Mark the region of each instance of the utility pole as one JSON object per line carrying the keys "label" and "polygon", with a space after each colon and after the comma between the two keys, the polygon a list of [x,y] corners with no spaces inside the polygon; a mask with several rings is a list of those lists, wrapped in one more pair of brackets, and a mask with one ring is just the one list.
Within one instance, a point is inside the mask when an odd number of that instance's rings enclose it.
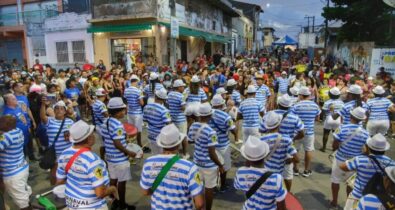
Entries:
{"label": "utility pole", "polygon": [[312,19],[312,31],[314,34],[315,30],[315,16],[313,16]]}
{"label": "utility pole", "polygon": [[[170,39],[170,66],[173,70],[175,68],[176,60],[177,59],[176,52],[176,41],[177,39],[172,37],[171,34],[171,29],[169,33]],[[171,0],[169,1],[171,12],[171,18],[176,17],[176,0]]]}
{"label": "utility pole", "polygon": [[[325,31],[324,46],[325,50],[327,46],[328,35],[329,37],[328,24],[328,20],[329,19],[325,18]],[[329,0],[327,0],[327,4],[326,7],[329,8]]]}

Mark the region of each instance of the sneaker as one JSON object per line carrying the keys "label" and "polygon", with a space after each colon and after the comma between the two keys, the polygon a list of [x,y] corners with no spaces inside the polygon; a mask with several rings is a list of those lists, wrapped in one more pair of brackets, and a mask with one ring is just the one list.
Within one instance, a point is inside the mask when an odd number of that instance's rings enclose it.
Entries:
{"label": "sneaker", "polygon": [[299,174],[299,170],[295,169],[293,171],[294,176],[299,176],[300,172]]}
{"label": "sneaker", "polygon": [[303,177],[308,177],[312,175],[312,171],[310,170],[305,170],[302,174]]}

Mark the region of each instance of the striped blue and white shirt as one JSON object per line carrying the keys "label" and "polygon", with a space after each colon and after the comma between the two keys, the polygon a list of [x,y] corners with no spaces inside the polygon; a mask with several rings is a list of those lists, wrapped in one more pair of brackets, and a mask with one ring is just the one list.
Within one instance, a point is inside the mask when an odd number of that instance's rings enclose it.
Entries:
{"label": "striped blue and white shirt", "polygon": [[328,99],[323,105],[322,109],[324,112],[326,117],[327,117],[331,114],[330,109],[332,106],[334,110],[334,113],[338,113],[343,107],[344,106],[344,102],[342,100],[338,99]]}
{"label": "striped blue and white shirt", "polygon": [[184,95],[183,94],[176,91],[172,91],[168,94],[168,98],[167,102],[169,109],[172,121],[173,122],[178,125],[183,123],[186,122],[186,117],[183,111],[182,107],[186,104]]}
{"label": "striped blue and white shirt", "polygon": [[264,108],[265,112],[266,110],[266,104],[268,99],[271,95],[270,89],[265,85],[264,84],[260,86],[256,85],[256,100],[261,103]]}
{"label": "striped blue and white shirt", "polygon": [[354,210],[386,210],[382,203],[377,196],[376,196],[372,194],[369,194],[364,196],[359,200],[357,208]]}
{"label": "striped blue and white shirt", "polygon": [[198,94],[194,94],[190,93],[190,92],[189,88],[186,88],[183,93],[187,103],[196,102],[200,102],[207,101],[207,96],[202,88],[199,88]]}
{"label": "striped blue and white shirt", "polygon": [[10,178],[17,175],[23,171],[28,169],[29,166],[25,159],[23,150],[24,144],[24,136],[22,130],[18,128],[14,128],[16,129],[11,130],[0,135],[0,175],[5,179]]}
{"label": "striped blue and white shirt", "polygon": [[234,101],[235,105],[235,106],[239,107],[240,104],[242,100],[241,98],[241,94],[236,90],[233,90],[232,94],[231,95],[231,99]]}
{"label": "striped blue and white shirt", "polygon": [[128,88],[126,88],[124,93],[124,97],[127,101],[128,109],[128,115],[142,115],[142,107],[140,103],[140,100],[144,97],[142,91],[136,87],[132,86]]}
{"label": "striped blue and white shirt", "polygon": [[239,109],[240,112],[243,117],[243,127],[246,128],[257,128],[259,127],[260,117],[260,112],[264,112],[264,106],[254,98],[248,98],[241,102]]}
{"label": "striped blue and white shirt", "polygon": [[[69,132],[70,126],[74,123],[73,120],[69,119],[70,118],[65,118],[65,121],[63,126],[55,145],[56,156],[59,157],[61,153],[72,145],[70,141],[66,141],[64,136],[65,132]],[[55,138],[61,126],[62,122],[62,120],[58,120],[53,117],[48,117],[48,121],[46,125],[48,138],[49,144],[47,145],[51,146],[54,144]]]}
{"label": "striped blue and white shirt", "polygon": [[283,94],[287,94],[288,88],[289,83],[288,78],[279,77],[276,81],[277,81],[279,89],[278,90],[279,93]]}
{"label": "striped blue and white shirt", "polygon": [[[379,168],[369,157],[365,155],[362,155],[346,161],[346,165],[348,169],[349,170],[356,171],[357,174],[355,182],[354,188],[351,193],[354,198],[359,199],[362,197],[362,192],[366,185],[373,175],[377,172],[382,172]],[[395,162],[388,157],[384,155],[375,155],[375,157],[380,163],[382,168],[385,168],[389,166],[395,166]]]}
{"label": "striped blue and white shirt", "polygon": [[388,111],[388,110],[393,104],[389,99],[381,97],[376,97],[378,98],[369,99],[367,102],[368,112],[370,113],[369,116],[369,120],[389,120]]}
{"label": "striped blue and white shirt", "polygon": [[[343,108],[340,110],[338,114],[342,117],[343,121],[342,123],[345,124],[349,124],[350,122],[350,113],[355,107],[356,109],[356,101],[354,100],[349,102],[348,102],[344,104]],[[367,106],[365,102],[362,102],[362,108],[367,109]]]}
{"label": "striped blue and white shirt", "polygon": [[277,173],[282,174],[283,171],[285,166],[285,161],[288,159],[292,158],[297,152],[293,145],[293,141],[290,137],[286,135],[282,135],[278,133],[271,133],[263,135],[260,139],[260,140],[266,142],[269,146],[271,151],[273,150],[275,145],[278,138],[280,138],[280,140],[279,144],[276,149],[271,156],[269,160],[265,159],[265,168],[273,172]]}
{"label": "striped blue and white shirt", "polygon": [[[277,109],[278,110],[274,110],[274,112],[283,116],[287,111],[288,113],[286,116],[282,121],[280,126],[279,131],[280,134],[289,136],[292,139],[296,136],[298,132],[304,130],[304,125],[300,118],[296,115],[291,113],[287,110],[283,110]],[[260,124],[260,132],[264,134],[267,130],[264,125],[264,120],[262,120]]]}
{"label": "striped blue and white shirt", "polygon": [[304,100],[297,103],[291,107],[290,112],[298,116],[302,121],[305,127],[305,135],[309,136],[314,135],[315,118],[321,113],[319,106],[315,103],[309,100]]}
{"label": "striped blue and white shirt", "polygon": [[106,117],[105,118],[104,113],[108,111],[106,106],[103,102],[99,100],[95,100],[94,104],[92,106],[93,115],[94,123],[97,126],[101,126],[101,124],[105,121]]}
{"label": "striped blue and white shirt", "polygon": [[144,111],[143,118],[144,122],[148,122],[148,139],[151,141],[155,141],[161,130],[164,127],[168,124],[171,123],[171,117],[168,109],[162,105],[157,103],[153,103],[145,106]]}
{"label": "striped blue and white shirt", "polygon": [[228,133],[229,135],[229,131],[234,130],[236,127],[230,115],[222,110],[214,109],[213,112],[212,117],[209,123],[210,127],[214,129],[216,131],[218,138],[218,143],[216,147],[216,148],[221,149],[225,149],[230,143]]}
{"label": "striped blue and white shirt", "polygon": [[122,122],[121,122],[117,119],[110,117],[102,124],[101,129],[101,133],[104,141],[105,151],[105,156],[108,163],[117,164],[123,164],[128,163],[128,156],[125,155],[122,151],[118,150],[115,146],[114,141],[117,140],[121,143],[123,147],[127,147],[126,135]]}
{"label": "striped blue and white shirt", "polygon": [[[189,129],[188,136],[189,141],[194,141],[195,143],[195,148],[193,158],[193,162],[198,166],[204,168],[217,168],[217,165],[210,159],[208,148],[217,146],[218,142],[218,139],[216,131],[208,125],[207,124],[203,124],[199,122],[196,122],[191,125]],[[204,126],[203,128],[201,127]]]}
{"label": "striped blue and white shirt", "polygon": [[[202,178],[196,165],[188,160],[180,159],[173,166],[166,175],[165,177],[151,197],[151,209],[184,209],[193,210],[193,197],[203,193],[204,187]],[[151,188],[155,179],[169,159],[173,157],[172,155],[156,155],[146,159],[142,169],[140,184],[141,188],[147,190]]]}
{"label": "striped blue and white shirt", "polygon": [[[287,194],[287,192],[283,185],[283,177],[279,174],[272,174],[260,187],[248,200],[246,200],[243,206],[243,210],[248,210],[252,209],[257,210],[273,210],[277,209],[277,202],[284,201]],[[235,189],[247,192],[253,185],[264,173],[268,172],[268,169],[263,168],[247,167],[243,166],[238,169],[235,176],[234,181],[234,185]]]}
{"label": "striped blue and white shirt", "polygon": [[107,205],[105,198],[98,198],[95,193],[95,188],[109,185],[109,178],[105,163],[95,153],[88,151],[82,153],[75,159],[67,174],[66,171],[66,165],[73,155],[79,150],[71,147],[63,151],[58,161],[58,166],[56,174],[57,179],[66,179],[66,188],[65,192],[66,198],[66,204],[69,208],[78,209],[96,209],[101,208]]}
{"label": "striped blue and white shirt", "polygon": [[[151,88],[151,84],[149,84],[145,86],[143,91],[145,96],[150,98],[154,98],[155,96],[156,95],[152,92]],[[156,83],[155,86],[155,91],[157,91],[164,88],[164,86],[160,83]]]}
{"label": "striped blue and white shirt", "polygon": [[[333,138],[337,141],[338,141],[343,144],[341,144],[336,153],[336,159],[343,162],[347,160],[362,154],[362,151],[364,146],[366,142],[369,137],[369,133],[359,125],[355,124],[344,124],[346,125],[341,125],[333,134]],[[353,134],[354,136],[351,141],[350,140],[344,144],[343,143],[343,142],[348,140]],[[355,136],[354,134],[356,132]]]}

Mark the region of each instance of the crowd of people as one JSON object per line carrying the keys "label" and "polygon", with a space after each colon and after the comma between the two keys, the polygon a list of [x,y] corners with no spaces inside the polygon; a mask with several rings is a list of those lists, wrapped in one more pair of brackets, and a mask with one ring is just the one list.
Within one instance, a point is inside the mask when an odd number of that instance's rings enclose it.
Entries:
{"label": "crowd of people", "polygon": [[[292,188],[293,176],[311,177],[314,171],[310,165],[315,153],[314,143],[321,140],[315,135],[318,123],[323,121],[322,153],[331,148],[332,171],[330,176],[332,196],[329,209],[337,209],[340,185],[346,185],[348,194],[344,209],[372,210],[393,209],[395,205],[395,161],[384,154],[390,147],[388,140],[395,136],[395,82],[382,68],[374,78],[361,69],[354,69],[341,62],[335,62],[324,58],[309,60],[304,51],[287,51],[280,55],[238,56],[233,59],[216,56],[199,56],[190,63],[178,61],[175,67],[160,66],[153,62],[142,63],[142,59],[131,68],[127,68],[122,64],[112,63],[108,69],[101,60],[97,66],[86,63],[80,68],[78,64],[69,69],[55,69],[48,65],[41,65],[37,59],[33,68],[17,67],[0,62],[3,97],[2,114],[0,118],[0,156],[1,194],[6,191],[19,209],[32,209],[29,198],[32,192],[27,180],[29,176],[29,162],[38,161],[42,170],[48,170],[51,184],[58,186],[65,185],[65,204],[70,209],[108,209],[107,204],[111,199],[111,209],[136,209],[125,202],[126,186],[131,177],[131,159],[145,158],[140,178],[140,186],[144,195],[151,196],[151,209],[211,209],[216,191],[225,192],[232,186],[236,189],[245,192],[246,198],[242,209],[293,209],[285,204],[285,198]],[[226,182],[227,174],[232,167],[231,150],[239,151],[247,164],[237,169],[233,184]],[[124,123],[136,127],[136,149],[130,149],[130,140]],[[98,144],[100,148],[99,155],[92,151],[93,144]],[[328,147],[328,139],[331,132],[333,137],[332,145]],[[299,156],[304,158],[302,167]]]}

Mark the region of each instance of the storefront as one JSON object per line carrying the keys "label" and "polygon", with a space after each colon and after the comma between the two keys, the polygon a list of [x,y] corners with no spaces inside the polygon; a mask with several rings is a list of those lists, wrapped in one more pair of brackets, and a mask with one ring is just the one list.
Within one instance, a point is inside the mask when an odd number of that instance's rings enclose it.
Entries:
{"label": "storefront", "polygon": [[131,57],[134,59],[138,56],[145,63],[154,59],[155,57],[155,37],[144,37],[142,38],[117,38],[111,39],[111,60],[118,63],[122,63],[126,61],[127,56]]}

